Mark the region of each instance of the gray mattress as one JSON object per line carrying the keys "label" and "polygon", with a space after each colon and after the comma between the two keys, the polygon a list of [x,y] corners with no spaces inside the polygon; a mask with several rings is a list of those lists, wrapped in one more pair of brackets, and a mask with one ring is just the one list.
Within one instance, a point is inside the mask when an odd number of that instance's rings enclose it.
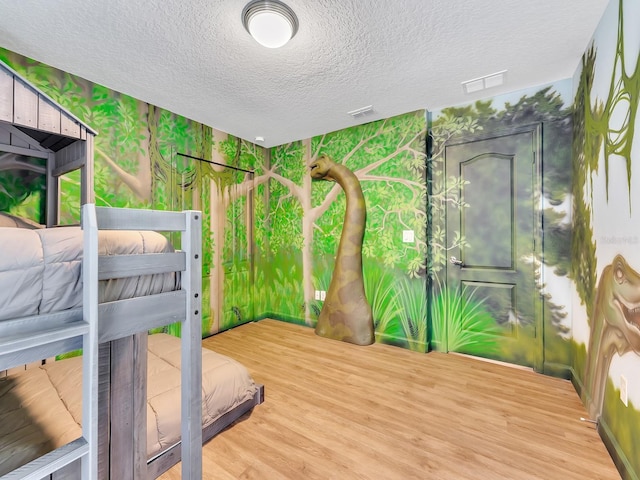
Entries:
{"label": "gray mattress", "polygon": [[[82,284],[81,267],[83,244],[82,230],[78,227],[61,227],[42,229],[0,227],[0,320],[54,312],[82,306]],[[155,232],[121,231],[100,231],[99,236],[99,255],[122,254],[159,253],[172,251],[172,247],[166,238]],[[111,280],[99,283],[100,301],[110,301],[170,291],[179,288],[179,275],[171,273]]]}
{"label": "gray mattress", "polygon": [[[82,364],[81,357],[74,357],[27,370],[0,380],[0,476],[40,456],[81,436],[81,400]],[[147,425],[147,448],[148,458],[152,458],[177,442],[180,437],[180,339],[164,334],[149,335]],[[203,386],[202,403],[203,416],[202,423],[204,428],[243,402],[253,397],[259,388],[253,381],[245,367],[231,358],[203,349],[202,354]]]}

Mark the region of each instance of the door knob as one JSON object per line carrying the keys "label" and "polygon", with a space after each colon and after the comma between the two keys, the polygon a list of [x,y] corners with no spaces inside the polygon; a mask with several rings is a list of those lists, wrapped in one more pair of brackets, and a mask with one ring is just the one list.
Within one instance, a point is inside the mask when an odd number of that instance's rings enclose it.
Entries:
{"label": "door knob", "polygon": [[463,261],[459,260],[454,256],[451,256],[449,260],[451,264],[456,265],[461,267],[465,265],[464,264]]}

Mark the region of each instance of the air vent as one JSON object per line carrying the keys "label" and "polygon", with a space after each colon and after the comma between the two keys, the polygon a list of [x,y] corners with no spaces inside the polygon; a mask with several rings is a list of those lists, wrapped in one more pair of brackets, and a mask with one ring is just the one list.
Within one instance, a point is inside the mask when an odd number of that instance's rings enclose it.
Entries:
{"label": "air vent", "polygon": [[462,82],[463,89],[466,94],[470,94],[479,91],[499,86],[503,84],[507,70],[503,70],[491,74]]}
{"label": "air vent", "polygon": [[363,107],[347,112],[347,113],[353,117],[356,118],[362,117],[370,114],[373,113],[373,107],[374,106],[371,105]]}

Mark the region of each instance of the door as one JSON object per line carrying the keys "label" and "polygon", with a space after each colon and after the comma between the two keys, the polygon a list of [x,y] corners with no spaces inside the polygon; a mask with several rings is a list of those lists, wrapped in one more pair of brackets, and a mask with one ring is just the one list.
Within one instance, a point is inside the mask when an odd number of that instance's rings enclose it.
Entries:
{"label": "door", "polygon": [[445,152],[446,178],[456,186],[458,202],[450,203],[447,209],[447,229],[448,245],[453,245],[447,267],[447,284],[451,293],[457,299],[456,310],[447,321],[447,350],[471,354],[540,369],[542,362],[542,348],[539,315],[536,300],[537,296],[535,255],[537,224],[535,207],[538,185],[539,127],[526,130],[514,131],[505,134],[448,145]]}

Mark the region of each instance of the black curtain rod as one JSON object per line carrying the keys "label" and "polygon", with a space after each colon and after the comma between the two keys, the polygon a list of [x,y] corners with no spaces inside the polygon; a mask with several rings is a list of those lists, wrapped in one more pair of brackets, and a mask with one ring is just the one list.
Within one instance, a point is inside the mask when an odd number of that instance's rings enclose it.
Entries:
{"label": "black curtain rod", "polygon": [[184,157],[215,165],[232,169],[239,171],[245,172],[246,173],[255,174],[254,170],[249,170],[238,167],[232,166],[209,160],[178,152],[177,151],[177,155]]}

